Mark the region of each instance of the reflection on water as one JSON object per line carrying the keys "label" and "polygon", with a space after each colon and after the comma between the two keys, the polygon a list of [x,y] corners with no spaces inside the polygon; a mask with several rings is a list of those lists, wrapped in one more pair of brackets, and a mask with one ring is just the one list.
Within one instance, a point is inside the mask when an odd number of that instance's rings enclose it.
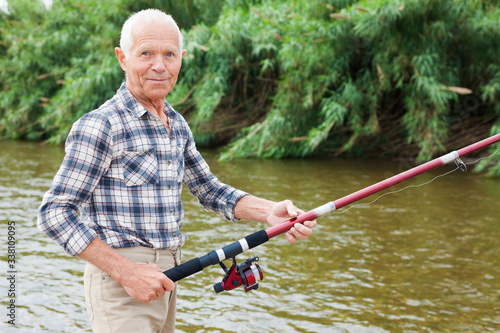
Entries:
{"label": "reflection on water", "polygon": [[[281,236],[240,256],[240,261],[256,254],[265,276],[258,290],[247,293],[240,289],[220,294],[213,293],[212,285],[222,278],[222,270],[216,265],[180,282],[177,332],[498,332],[500,328],[500,204],[500,180],[483,178],[457,171],[430,184],[382,197],[371,205],[361,205],[323,217],[310,240],[290,246]],[[17,253],[17,315],[15,328],[6,323],[8,280],[1,278],[2,332],[91,332],[84,306],[82,277],[84,264],[79,260],[69,257],[52,241],[38,232],[36,225],[36,210],[63,156],[63,148],[40,146],[34,143],[0,142],[0,209],[1,235],[6,235],[8,221],[16,221]],[[303,209],[308,210],[344,196],[402,171],[408,167],[397,162],[330,160],[240,161],[220,164],[207,154],[213,172],[222,180],[254,194],[275,200],[290,198]],[[195,199],[186,190],[183,196],[187,217],[182,230],[190,236],[183,250],[184,260],[199,256],[265,227],[252,222],[230,223],[200,208]],[[450,165],[400,184],[391,190],[421,184],[449,170]],[[0,254],[6,272],[6,245]],[[362,201],[366,204],[376,198],[377,194]]]}

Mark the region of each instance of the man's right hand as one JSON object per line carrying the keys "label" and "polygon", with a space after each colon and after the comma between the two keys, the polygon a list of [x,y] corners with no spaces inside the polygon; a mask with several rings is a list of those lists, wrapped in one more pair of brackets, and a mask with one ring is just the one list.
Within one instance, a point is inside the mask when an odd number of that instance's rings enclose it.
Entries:
{"label": "man's right hand", "polygon": [[136,264],[121,255],[96,237],[78,256],[78,257],[87,261],[106,272],[125,288],[126,292],[131,296],[145,303],[164,296],[166,291],[172,291],[175,287],[175,283],[168,278],[162,271],[157,264]]}
{"label": "man's right hand", "polygon": [[153,301],[160,297],[163,297],[167,291],[172,291],[175,287],[175,283],[168,278],[162,271],[158,265],[153,263],[147,264],[137,264],[132,263],[135,267],[131,266],[127,273],[122,273],[121,277],[118,281],[124,288],[128,294],[142,302],[146,303],[150,301]]}

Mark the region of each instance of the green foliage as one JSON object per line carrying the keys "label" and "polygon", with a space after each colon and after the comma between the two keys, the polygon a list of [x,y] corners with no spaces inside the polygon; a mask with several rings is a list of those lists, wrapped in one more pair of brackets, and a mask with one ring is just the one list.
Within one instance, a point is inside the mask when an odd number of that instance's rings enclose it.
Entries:
{"label": "green foliage", "polygon": [[213,5],[203,9],[206,2],[200,0],[184,1],[182,7],[178,1],[151,1],[113,0],[109,1],[87,0],[74,1],[66,0],[54,0],[50,9],[45,8],[41,1],[25,0],[9,1],[9,14],[2,13],[0,45],[0,84],[2,88],[0,95],[0,136],[16,139],[43,139],[48,138],[50,142],[57,143],[64,141],[73,122],[87,112],[96,108],[113,95],[124,78],[123,74],[114,54],[114,47],[118,46],[121,26],[128,16],[134,11],[156,6],[172,14],[181,24],[194,24],[203,19],[210,22],[216,19],[216,4],[221,1],[210,1]]}
{"label": "green foliage", "polygon": [[[226,7],[217,23],[205,32],[201,40],[198,33],[193,33],[188,40],[195,45],[206,45],[206,51],[190,50],[195,58],[184,64],[198,68],[198,79],[184,78],[179,85],[198,83],[191,95],[182,105],[194,109],[192,120],[193,129],[199,143],[206,143],[218,134],[211,125],[218,124],[220,119],[234,113],[234,106],[225,103],[235,100],[243,105],[252,96],[234,88],[253,84],[254,95],[263,96],[263,89],[273,89],[273,94],[261,105],[248,105],[247,114],[258,117],[258,121],[242,130],[221,155],[222,159],[245,157],[297,157],[326,153],[358,155],[373,152],[386,155],[397,154],[416,156],[418,161],[424,161],[448,149],[455,149],[480,138],[473,134],[456,144],[455,133],[479,132],[485,135],[499,129],[492,126],[498,118],[499,84],[498,69],[500,50],[499,9],[490,1],[429,1],[371,1],[345,2],[340,6],[317,1],[263,1],[250,6]],[[478,107],[472,108],[467,104],[473,97]],[[270,87],[260,83],[264,80],[275,83]],[[238,110],[241,117],[245,119],[244,110]]]}
{"label": "green foliage", "polygon": [[[481,93],[481,102],[486,104],[480,112],[491,115],[498,115],[497,67],[493,68],[490,64],[498,63],[500,34],[498,25],[499,11],[491,6],[483,7],[480,2],[430,1],[362,1],[331,15],[300,15],[287,22],[277,22],[281,29],[278,33],[285,36],[278,52],[280,75],[277,85],[277,93],[271,110],[264,121],[251,127],[221,157],[226,158],[252,156],[293,157],[311,154],[323,144],[335,147],[336,152],[361,152],[374,150],[381,140],[404,142],[418,146],[418,160],[423,161],[444,150],[451,123],[461,116],[462,91],[454,87],[468,87],[475,93]],[[292,8],[304,14],[308,3],[304,2],[301,8]],[[258,10],[267,13],[268,8]]]}
{"label": "green foliage", "polygon": [[122,2],[128,11],[127,15],[148,8],[155,8],[160,9],[173,16],[180,28],[188,29],[193,26],[201,22],[211,25],[217,20],[224,0],[185,0],[181,1],[177,0],[127,0]]}
{"label": "green foliage", "polygon": [[[120,26],[131,12],[150,7],[162,9],[172,14],[183,28],[187,50],[178,84],[168,99],[189,121],[198,144],[202,146],[216,146],[230,142],[222,151],[221,159],[252,157],[280,158],[319,155],[364,155],[417,157],[418,161],[424,161],[444,151],[458,148],[500,131],[500,10],[495,0],[404,0],[326,0],[195,0],[185,1],[143,0],[81,1],[55,0],[49,11],[38,1],[18,0],[10,2],[9,15],[0,12],[0,136],[14,138],[47,139],[54,143],[63,141],[74,120],[98,106],[113,94],[124,77],[114,55],[113,48],[118,45]],[[500,175],[500,156],[496,156],[496,163],[483,163],[482,169]]]}

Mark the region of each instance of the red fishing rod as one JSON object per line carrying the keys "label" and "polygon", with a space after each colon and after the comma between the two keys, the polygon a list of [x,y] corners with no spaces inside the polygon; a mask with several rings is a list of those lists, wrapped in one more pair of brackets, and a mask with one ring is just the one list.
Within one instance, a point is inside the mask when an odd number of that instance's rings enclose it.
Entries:
{"label": "red fishing rod", "polygon": [[[175,282],[198,272],[211,265],[220,264],[226,274],[223,281],[213,286],[216,292],[233,289],[242,285],[245,287],[245,291],[256,289],[258,285],[257,279],[262,280],[263,276],[260,268],[256,263],[257,257],[249,259],[243,263],[237,264],[235,259],[237,255],[266,242],[270,239],[288,231],[297,223],[301,223],[319,218],[336,210],[380,191],[443,165],[454,161],[462,171],[466,171],[466,165],[461,161],[461,157],[500,141],[500,133],[486,139],[457,150],[384,180],[341,198],[318,207],[308,212],[265,230],[260,230],[222,248],[212,251],[201,257],[191,260],[164,272],[165,275]],[[229,269],[221,262],[232,257],[232,265]]]}

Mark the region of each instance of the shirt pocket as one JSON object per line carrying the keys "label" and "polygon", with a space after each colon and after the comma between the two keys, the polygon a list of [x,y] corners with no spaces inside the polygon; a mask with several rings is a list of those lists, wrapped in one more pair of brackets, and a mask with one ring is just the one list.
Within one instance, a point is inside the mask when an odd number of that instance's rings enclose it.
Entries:
{"label": "shirt pocket", "polygon": [[124,181],[127,186],[137,186],[147,184],[154,184],[158,182],[158,163],[155,150],[156,149],[152,148],[145,151],[123,151],[123,155],[121,159],[121,165],[122,163]]}

